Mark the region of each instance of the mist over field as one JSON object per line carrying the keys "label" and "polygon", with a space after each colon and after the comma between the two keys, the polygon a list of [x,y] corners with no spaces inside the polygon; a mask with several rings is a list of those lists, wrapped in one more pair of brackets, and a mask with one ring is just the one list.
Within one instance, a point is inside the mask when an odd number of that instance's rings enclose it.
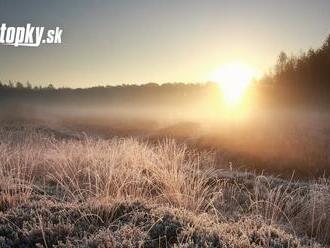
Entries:
{"label": "mist over field", "polygon": [[170,137],[198,148],[215,150],[219,155],[219,160],[227,165],[232,164],[236,169],[257,171],[259,173],[275,174],[285,178],[316,178],[320,176],[327,176],[330,168],[328,155],[329,137],[330,133],[328,103],[317,104],[306,101],[293,103],[286,101],[294,98],[287,99],[278,95],[271,85],[254,85],[247,93],[245,102],[237,106],[228,106],[224,103],[221,90],[216,83],[192,84],[175,83],[162,85],[150,84],[135,86],[98,87],[87,89],[58,89],[50,88],[36,89],[3,87],[0,117],[3,123],[14,125],[34,123],[38,125],[62,129],[62,128],[86,132],[90,135],[96,135],[104,138],[133,136],[153,140]]}

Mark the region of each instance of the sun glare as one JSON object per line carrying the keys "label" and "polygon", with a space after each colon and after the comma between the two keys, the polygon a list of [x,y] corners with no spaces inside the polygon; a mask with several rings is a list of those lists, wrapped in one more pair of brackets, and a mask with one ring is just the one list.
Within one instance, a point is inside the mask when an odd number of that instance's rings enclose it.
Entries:
{"label": "sun glare", "polygon": [[244,64],[238,63],[231,63],[229,64],[225,64],[221,66],[218,70],[214,72],[210,79],[215,82],[218,83],[223,94],[226,104],[233,106],[239,104],[242,100],[244,94],[247,89],[253,78],[257,76],[257,71],[250,67]]}

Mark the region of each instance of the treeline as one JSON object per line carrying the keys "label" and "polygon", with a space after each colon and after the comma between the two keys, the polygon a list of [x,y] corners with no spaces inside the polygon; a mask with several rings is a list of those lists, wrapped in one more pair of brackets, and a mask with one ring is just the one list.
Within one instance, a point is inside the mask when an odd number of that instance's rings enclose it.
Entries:
{"label": "treeline", "polygon": [[305,104],[328,105],[330,104],[330,34],[321,47],[317,49],[310,49],[306,52],[304,52],[299,55],[293,55],[289,56],[284,52],[280,53],[276,64],[272,71],[264,76],[264,77],[260,82],[265,85],[269,85],[271,89],[271,95],[277,102],[290,103]]}
{"label": "treeline", "polygon": [[219,97],[216,83],[193,84],[177,83],[169,83],[160,85],[155,83],[151,83],[140,85],[100,86],[82,89],[62,88],[56,88],[51,84],[44,87],[32,87],[30,83],[23,84],[18,82],[14,83],[0,84],[0,102],[22,102],[55,104],[59,103],[64,104],[79,105],[83,103],[88,105],[113,104],[129,105],[132,104],[167,104],[171,105],[189,103],[200,100],[206,96],[211,100]]}
{"label": "treeline", "polygon": [[21,89],[30,90],[34,90],[51,89],[55,89],[55,88],[52,84],[48,84],[50,85],[44,87],[40,86],[34,86],[34,88],[28,80],[25,84],[24,84],[18,81],[14,83],[13,81],[9,80],[8,83],[2,83],[4,82],[0,81],[0,90],[23,90]]}

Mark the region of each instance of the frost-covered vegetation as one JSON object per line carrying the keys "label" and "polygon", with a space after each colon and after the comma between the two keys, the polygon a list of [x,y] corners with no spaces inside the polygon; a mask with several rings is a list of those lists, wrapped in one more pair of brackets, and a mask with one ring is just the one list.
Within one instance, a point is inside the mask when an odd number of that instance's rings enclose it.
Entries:
{"label": "frost-covered vegetation", "polygon": [[211,247],[321,247],[330,244],[330,187],[328,179],[301,182],[244,172],[232,171],[217,163],[213,152],[195,150],[173,140],[166,139],[153,143],[134,138],[120,138],[102,139],[78,133],[72,133],[44,128],[7,126],[0,129],[0,247]]}

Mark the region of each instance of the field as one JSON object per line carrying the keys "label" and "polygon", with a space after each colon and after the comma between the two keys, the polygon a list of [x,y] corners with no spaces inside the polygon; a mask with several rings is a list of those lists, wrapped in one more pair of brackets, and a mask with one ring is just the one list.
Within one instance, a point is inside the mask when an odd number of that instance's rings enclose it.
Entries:
{"label": "field", "polygon": [[[298,128],[286,128],[282,136],[266,122],[257,126],[250,125],[232,127],[223,125],[221,129],[226,131],[215,134],[191,123],[178,124],[161,127],[155,124],[134,122],[134,129],[126,127],[123,123],[110,125],[105,122],[84,120],[79,124],[66,120],[61,123],[51,123],[2,122],[0,130],[0,178],[1,182],[0,203],[0,247],[220,247],[323,247],[330,244],[330,184],[320,163],[326,168],[328,161],[325,153],[327,140],[322,128],[323,136],[302,132],[311,136],[302,136]],[[302,160],[299,177],[291,171]],[[270,164],[268,171],[264,164]],[[274,148],[267,153],[269,146]],[[262,125],[269,128],[262,130]],[[312,174],[309,178],[308,171]]]}

